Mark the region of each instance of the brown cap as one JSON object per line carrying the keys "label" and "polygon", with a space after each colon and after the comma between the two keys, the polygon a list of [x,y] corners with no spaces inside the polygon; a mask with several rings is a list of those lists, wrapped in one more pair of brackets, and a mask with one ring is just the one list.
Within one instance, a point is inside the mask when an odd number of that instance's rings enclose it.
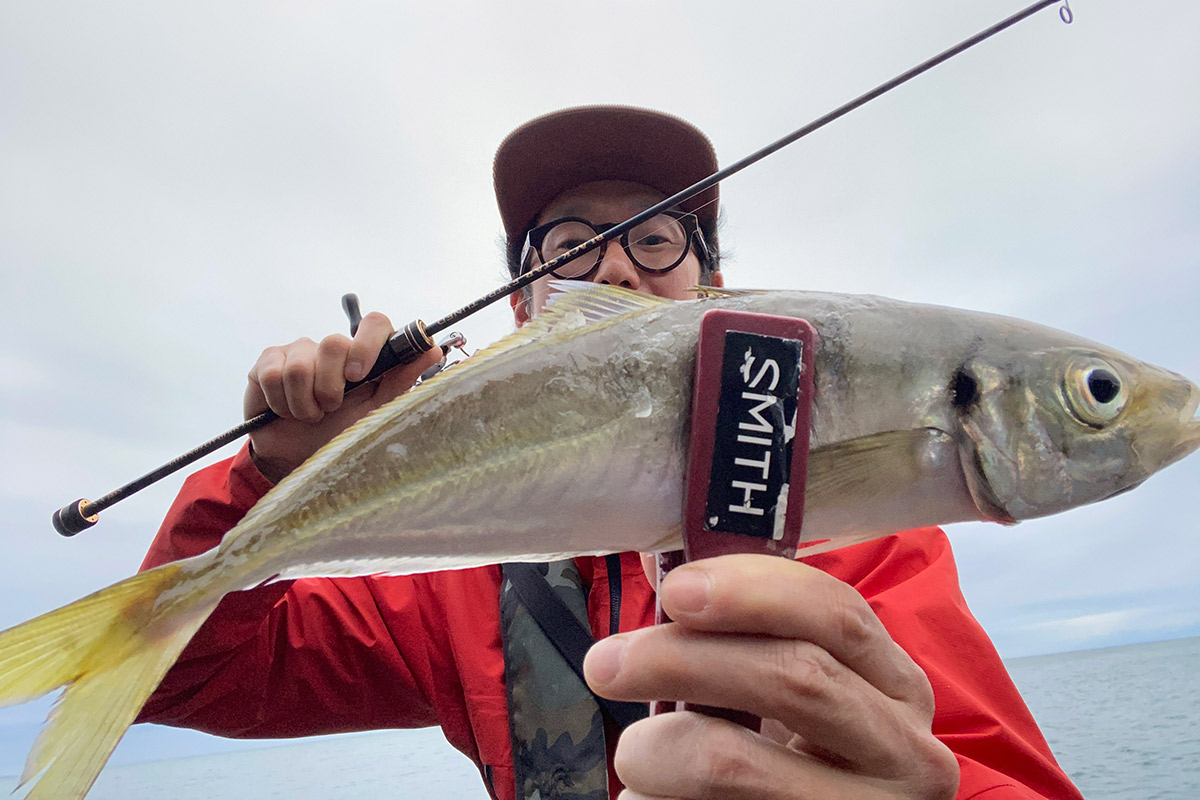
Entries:
{"label": "brown cap", "polygon": [[[682,190],[718,171],[716,154],[708,138],[693,125],[673,116],[648,109],[623,106],[584,106],[565,109],[536,118],[513,131],[500,145],[495,156],[493,173],[496,196],[506,235],[510,241],[526,232],[541,211],[560,193],[587,182],[606,180],[628,180],[654,188],[668,196]],[[718,187],[714,186],[678,206],[682,210],[695,212],[708,229],[717,217]]]}

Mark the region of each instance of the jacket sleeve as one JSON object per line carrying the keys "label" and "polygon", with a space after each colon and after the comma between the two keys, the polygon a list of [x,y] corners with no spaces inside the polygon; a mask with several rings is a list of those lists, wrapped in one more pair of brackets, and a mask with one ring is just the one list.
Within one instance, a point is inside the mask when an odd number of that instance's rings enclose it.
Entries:
{"label": "jacket sleeve", "polygon": [[805,560],[854,585],[869,602],[896,642],[924,669],[933,687],[936,705],[933,733],[957,755],[961,774],[958,799],[1011,800],[1030,798],[1082,798],[1057,762],[984,630],[969,611],[959,585],[957,571],[948,539],[939,529],[922,529]]}
{"label": "jacket sleeve", "polygon": [[[229,737],[274,738],[383,728],[416,727],[438,723],[428,696],[432,678],[424,632],[420,593],[409,579],[389,578],[385,597],[371,577],[280,582],[227,595],[197,633],[142,710],[137,721],[183,726]],[[142,569],[200,553],[216,545],[270,487],[243,448],[236,456],[189,476],[143,561]]]}

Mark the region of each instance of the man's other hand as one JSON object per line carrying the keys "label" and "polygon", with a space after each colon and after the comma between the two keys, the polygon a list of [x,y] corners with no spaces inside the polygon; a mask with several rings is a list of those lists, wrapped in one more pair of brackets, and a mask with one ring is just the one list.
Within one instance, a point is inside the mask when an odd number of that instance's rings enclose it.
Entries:
{"label": "man's other hand", "polygon": [[612,637],[595,644],[585,660],[585,673],[592,688],[606,697],[628,701],[674,700],[751,712],[764,718],[763,735],[725,721],[688,712],[671,713],[643,720],[626,729],[618,745],[614,767],[627,788],[621,798],[807,798],[869,800],[873,798],[954,798],[959,778],[955,755],[930,733],[935,704],[929,681],[914,661],[894,642],[867,603],[852,587],[802,563],[770,556],[734,555],[691,563],[670,571],[661,588],[662,604],[674,622]]}
{"label": "man's other hand", "polygon": [[443,356],[439,348],[433,348],[412,363],[395,368],[380,379],[343,395],[346,383],[363,379],[374,365],[377,356],[394,331],[388,317],[375,311],[363,317],[353,339],[340,335],[328,335],[319,344],[308,338],[264,350],[249,372],[243,407],[246,420],[269,408],[281,418],[250,434],[253,458],[261,473],[276,483],[349,425],[412,387],[421,373],[436,363]]}

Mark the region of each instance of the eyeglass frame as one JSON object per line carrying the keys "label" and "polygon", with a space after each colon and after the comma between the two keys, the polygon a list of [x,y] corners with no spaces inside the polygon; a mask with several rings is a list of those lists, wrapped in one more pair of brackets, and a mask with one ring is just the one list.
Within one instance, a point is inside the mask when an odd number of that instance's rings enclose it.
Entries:
{"label": "eyeglass frame", "polygon": [[[686,245],[677,260],[669,266],[661,268],[645,267],[633,254],[629,239],[631,231],[626,231],[620,236],[619,241],[629,260],[638,270],[651,275],[663,275],[677,268],[693,249],[693,237],[698,243],[701,273],[711,261],[711,255],[697,216],[693,213],[673,210],[668,210],[659,213],[679,221],[684,228]],[[553,227],[565,222],[576,222],[587,225],[597,236],[619,223],[601,223],[602,227],[597,231],[597,224],[579,217],[567,216],[548,221],[529,230],[526,235],[525,253],[521,260],[521,275],[530,270],[531,254],[535,252],[544,265],[548,261],[541,251],[545,236]],[[590,269],[581,275],[565,278],[552,271],[551,275],[559,279],[582,280],[589,278],[598,270],[610,241],[606,241],[596,249],[595,261]]]}

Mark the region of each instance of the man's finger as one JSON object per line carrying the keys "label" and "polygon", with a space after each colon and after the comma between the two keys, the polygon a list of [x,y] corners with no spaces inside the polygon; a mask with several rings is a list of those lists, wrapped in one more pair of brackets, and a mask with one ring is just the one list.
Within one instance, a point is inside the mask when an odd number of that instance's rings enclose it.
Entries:
{"label": "man's finger", "polygon": [[[291,418],[283,385],[283,368],[286,361],[283,348],[279,347],[270,347],[262,353],[249,374],[249,383],[244,404],[245,417],[249,419],[268,408],[284,419]],[[258,396],[254,397],[256,388]]]}
{"label": "man's finger", "polygon": [[421,374],[434,365],[441,359],[442,355],[440,348],[435,347],[416,358],[413,362],[395,368],[387,373],[380,379],[378,397],[381,403],[389,400],[411,389]]}
{"label": "man's finger", "polygon": [[379,353],[395,330],[388,317],[379,312],[371,312],[363,317],[350,345],[345,364],[345,377],[347,381],[357,381],[363,379],[374,365]]}
{"label": "man's finger", "polygon": [[693,632],[672,624],[612,637],[597,644],[584,662],[588,681],[602,695],[628,701],[672,700],[742,710],[775,719],[837,761],[844,762],[863,774],[887,778],[906,774],[910,763],[928,757],[922,750],[932,741],[928,718],[900,702],[887,697],[825,651],[809,642],[769,637]]}
{"label": "man's finger", "polygon": [[924,673],[892,639],[867,602],[851,586],[805,564],[772,556],[734,555],[685,564],[667,574],[660,591],[663,607],[673,620],[692,630],[754,634],[812,642],[887,695],[932,713],[933,697]]}
{"label": "man's finger", "polygon": [[700,800],[797,800],[804,798],[827,800],[878,800],[897,797],[885,782],[851,782],[846,774],[803,753],[796,752],[727,721],[688,712],[675,712],[639,721],[623,732],[613,762],[619,777],[632,791],[653,797],[679,797]]}
{"label": "man's finger", "polygon": [[316,343],[309,339],[301,339],[291,345],[287,350],[282,377],[283,388],[287,399],[287,406],[293,417],[304,422],[315,422],[321,419],[323,415],[314,395],[314,385],[316,369]]}
{"label": "man's finger", "polygon": [[336,411],[342,404],[346,382],[344,375],[346,358],[350,348],[350,341],[347,337],[339,335],[331,335],[322,340],[318,348],[314,379],[314,393],[316,401],[322,411],[328,414]]}

